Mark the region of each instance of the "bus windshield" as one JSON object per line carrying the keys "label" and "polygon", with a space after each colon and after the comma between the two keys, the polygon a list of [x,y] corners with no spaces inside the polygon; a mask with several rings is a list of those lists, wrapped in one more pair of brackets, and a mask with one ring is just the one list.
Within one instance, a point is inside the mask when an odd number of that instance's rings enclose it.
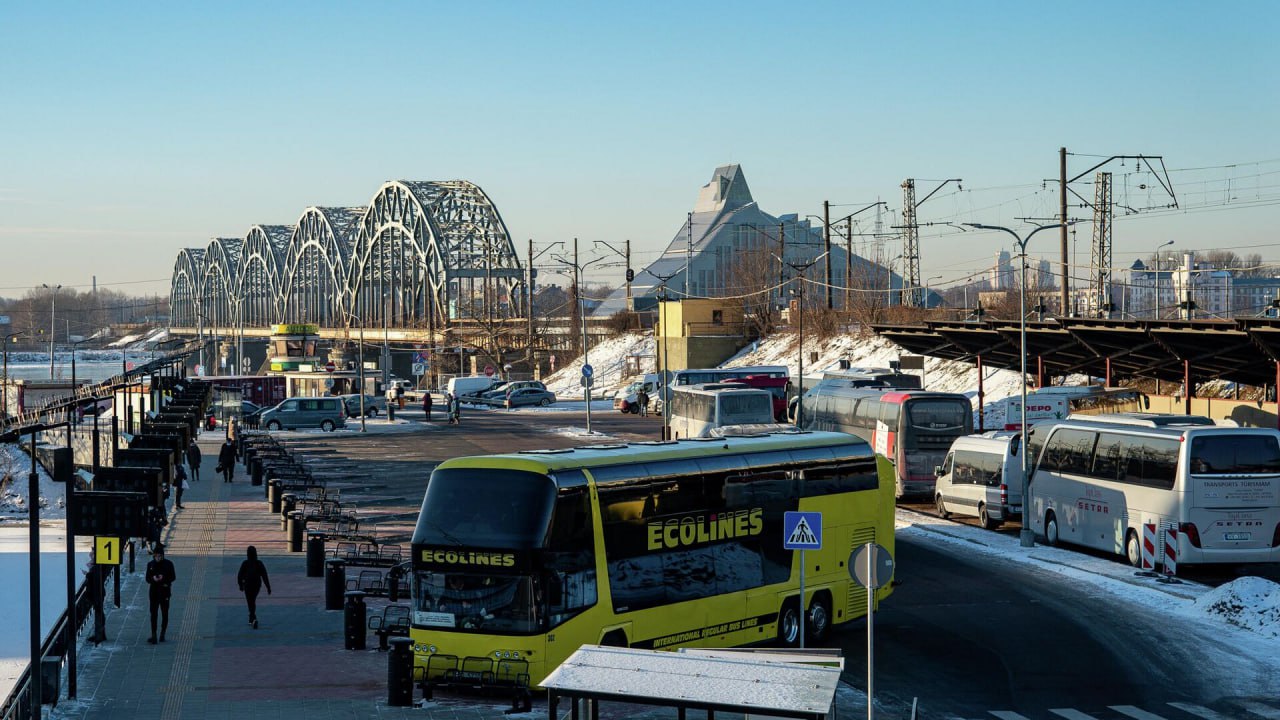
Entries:
{"label": "bus windshield", "polygon": [[431,627],[487,632],[532,633],[540,629],[539,618],[545,614],[539,611],[537,585],[532,577],[473,573],[419,571],[415,578],[414,600],[415,624]]}
{"label": "bus windshield", "polygon": [[1193,438],[1191,445],[1191,470],[1194,475],[1268,474],[1280,474],[1280,446],[1275,437],[1267,435],[1206,435]]}
{"label": "bus windshield", "polygon": [[528,549],[541,547],[547,534],[556,491],[550,478],[541,474],[512,470],[455,468],[433,472],[429,482],[413,538],[413,543],[473,548]]}
{"label": "bus windshield", "polygon": [[950,399],[913,399],[906,404],[907,424],[915,429],[933,431],[958,431],[964,428],[969,409],[965,403]]}

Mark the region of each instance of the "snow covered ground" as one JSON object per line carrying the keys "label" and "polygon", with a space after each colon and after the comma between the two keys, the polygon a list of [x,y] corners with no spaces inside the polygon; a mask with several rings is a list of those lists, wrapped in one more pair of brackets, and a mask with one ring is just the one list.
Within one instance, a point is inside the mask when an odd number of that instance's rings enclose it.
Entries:
{"label": "snow covered ground", "polygon": [[[0,495],[0,526],[27,522],[28,508],[29,474],[31,467],[30,456],[14,444],[0,444]],[[36,465],[39,482],[38,495],[41,509],[40,516],[43,520],[65,520],[65,488],[63,483],[55,483],[39,464]]]}

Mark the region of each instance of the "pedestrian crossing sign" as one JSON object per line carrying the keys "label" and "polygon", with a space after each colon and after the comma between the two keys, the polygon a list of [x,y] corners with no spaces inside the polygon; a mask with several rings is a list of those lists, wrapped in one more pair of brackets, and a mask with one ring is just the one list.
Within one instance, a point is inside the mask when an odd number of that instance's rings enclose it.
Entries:
{"label": "pedestrian crossing sign", "polygon": [[795,550],[820,549],[822,532],[822,516],[820,512],[807,512],[789,511],[784,513],[784,549]]}

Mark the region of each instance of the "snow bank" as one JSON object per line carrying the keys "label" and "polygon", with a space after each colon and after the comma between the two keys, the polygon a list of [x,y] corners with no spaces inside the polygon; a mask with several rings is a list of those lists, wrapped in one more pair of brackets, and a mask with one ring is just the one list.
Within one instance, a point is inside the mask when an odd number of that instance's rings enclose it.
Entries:
{"label": "snow bank", "polygon": [[1196,599],[1186,610],[1185,614],[1218,620],[1227,624],[1253,631],[1267,637],[1280,638],[1280,584],[1258,577],[1243,577],[1212,590]]}
{"label": "snow bank", "polygon": [[[587,355],[594,371],[593,397],[611,398],[617,390],[627,385],[633,378],[626,373],[626,357],[633,355],[655,355],[654,338],[645,332],[627,332],[609,339],[590,349]],[[557,398],[582,398],[585,392],[580,383],[583,358],[579,357],[543,380],[548,390],[556,394]]]}
{"label": "snow bank", "polygon": [[[0,490],[0,523],[26,522],[28,516],[30,456],[14,444],[0,444],[0,482],[3,486]],[[40,516],[42,520],[65,519],[65,493],[62,483],[54,483],[42,467],[37,464],[38,487],[38,497],[40,504]]]}

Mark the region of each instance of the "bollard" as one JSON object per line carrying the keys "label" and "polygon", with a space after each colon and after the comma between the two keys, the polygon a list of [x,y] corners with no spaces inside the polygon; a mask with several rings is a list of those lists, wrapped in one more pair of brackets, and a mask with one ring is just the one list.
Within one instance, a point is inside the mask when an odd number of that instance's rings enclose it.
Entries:
{"label": "bollard", "polygon": [[250,463],[251,485],[254,486],[259,486],[263,485],[263,475],[262,464],[255,459]]}
{"label": "bollard", "polygon": [[297,499],[295,495],[291,494],[287,494],[282,497],[281,506],[281,530],[287,530],[287,521],[288,515],[296,509],[297,503]]}
{"label": "bollard", "polygon": [[388,593],[388,598],[391,603],[396,603],[399,599],[399,585],[402,572],[397,565],[387,571]]}
{"label": "bollard", "polygon": [[135,572],[135,540],[130,540],[128,545],[129,549],[129,573],[132,574]]}
{"label": "bollard", "polygon": [[412,650],[412,639],[407,637],[394,637],[390,639],[391,649],[388,655],[388,705],[398,707],[412,707],[413,686],[412,681],[414,660]]}
{"label": "bollard", "polygon": [[341,610],[343,606],[343,594],[345,590],[345,562],[339,559],[328,559],[325,565],[325,610]]}
{"label": "bollard", "polygon": [[268,495],[269,511],[274,514],[281,513],[281,484],[279,480],[273,480],[268,483]]}
{"label": "bollard", "polygon": [[296,510],[289,513],[288,518],[288,548],[289,552],[302,552],[304,539],[306,530],[306,521],[301,511]]}
{"label": "bollard", "polygon": [[346,601],[344,608],[344,645],[347,650],[366,650],[366,606],[364,600],[365,593],[358,590],[345,592]]}
{"label": "bollard", "polygon": [[387,406],[387,421],[395,421],[395,406],[393,402],[388,402],[386,408]]}
{"label": "bollard", "polygon": [[314,531],[308,531],[306,545],[306,577],[323,577],[324,573],[325,537],[322,533]]}

